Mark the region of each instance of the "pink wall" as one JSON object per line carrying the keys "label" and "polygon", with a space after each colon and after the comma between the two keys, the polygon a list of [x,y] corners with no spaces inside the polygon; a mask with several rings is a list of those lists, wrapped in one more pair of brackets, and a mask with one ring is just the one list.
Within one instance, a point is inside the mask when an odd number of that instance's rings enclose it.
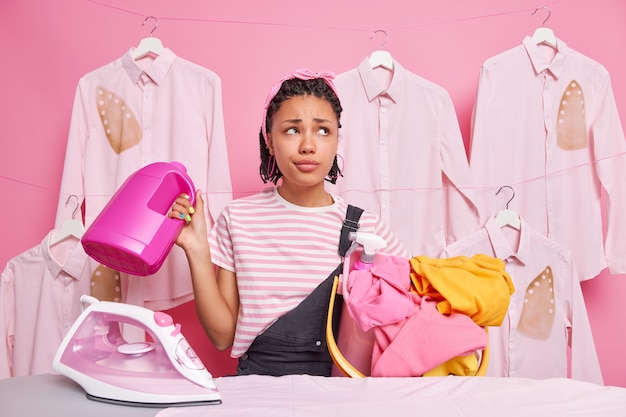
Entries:
{"label": "pink wall", "polygon": [[[431,1],[419,0],[318,0],[309,3],[284,0],[241,0],[229,2],[146,0],[1,0],[0,5],[0,50],[2,54],[0,85],[0,187],[3,214],[0,218],[0,266],[21,252],[38,244],[53,225],[74,91],[79,77],[113,60],[148,35],[150,27],[140,27],[145,16],[156,15],[160,23],[154,34],[179,55],[215,71],[223,79],[224,107],[234,191],[238,197],[259,190],[257,137],[263,100],[270,85],[286,72],[304,66],[341,72],[353,68],[382,42],[380,34],[370,42],[370,35],[379,28],[389,32],[385,47],[405,68],[446,88],[452,97],[466,143],[479,68],[484,60],[516,45],[542,23],[546,13],[542,10],[532,17],[531,12],[540,5],[550,6],[553,14],[547,25],[571,47],[605,65],[610,73],[623,124],[626,120],[626,56],[622,45],[626,39],[626,3],[622,0],[554,0],[538,3],[534,0]],[[626,277],[604,273],[583,286],[606,384],[626,386],[626,302]],[[213,351],[198,326],[192,305],[185,305],[173,310],[191,343],[216,375],[232,371],[233,363],[226,354]]]}

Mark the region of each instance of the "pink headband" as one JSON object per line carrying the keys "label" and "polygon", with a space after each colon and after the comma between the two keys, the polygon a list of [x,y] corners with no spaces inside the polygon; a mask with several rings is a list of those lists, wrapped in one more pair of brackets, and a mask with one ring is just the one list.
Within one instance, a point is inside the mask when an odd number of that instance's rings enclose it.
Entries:
{"label": "pink headband", "polygon": [[301,68],[291,73],[286,75],[273,85],[266,98],[264,106],[262,124],[261,130],[267,146],[266,120],[268,107],[272,99],[274,98],[281,87],[284,81],[292,79],[310,80],[319,78],[323,79],[336,95],[338,95],[334,85],[333,80],[335,77],[335,73],[331,71],[323,71],[315,72],[305,68]]}

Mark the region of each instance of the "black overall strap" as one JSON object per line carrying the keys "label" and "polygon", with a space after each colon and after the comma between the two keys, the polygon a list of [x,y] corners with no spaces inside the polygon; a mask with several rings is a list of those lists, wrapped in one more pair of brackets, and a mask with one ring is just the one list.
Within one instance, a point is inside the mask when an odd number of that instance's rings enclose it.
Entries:
{"label": "black overall strap", "polygon": [[364,377],[364,375],[348,362],[341,352],[337,344],[335,336],[338,332],[340,324],[343,307],[343,297],[336,293],[339,281],[339,276],[342,274],[345,255],[352,244],[349,238],[349,233],[358,231],[360,217],[364,210],[358,207],[349,205],[346,212],[346,217],[342,226],[339,247],[339,251],[342,261],[335,271],[330,296],[326,322],[326,342],[329,353],[334,363],[345,375],[353,377]]}
{"label": "black overall strap", "polygon": [[352,243],[349,238],[349,232],[356,232],[359,228],[359,221],[362,214],[364,210],[356,206],[348,205],[345,218],[342,226],[338,250],[339,255],[344,258],[346,253],[350,247]]}
{"label": "black overall strap", "polygon": [[[330,376],[332,362],[327,343],[327,335],[329,299],[333,298],[333,309],[340,312],[342,308],[342,298],[334,296],[332,289],[338,276],[343,272],[343,259],[351,245],[348,233],[359,230],[358,222],[363,210],[353,206],[348,206],[342,227],[338,252],[342,259],[336,269],[322,282],[298,305],[280,317],[262,333],[257,336],[245,355],[239,359],[237,374],[241,375],[252,374],[282,375],[293,374],[304,374]],[[340,314],[331,317],[330,325],[337,329]]]}

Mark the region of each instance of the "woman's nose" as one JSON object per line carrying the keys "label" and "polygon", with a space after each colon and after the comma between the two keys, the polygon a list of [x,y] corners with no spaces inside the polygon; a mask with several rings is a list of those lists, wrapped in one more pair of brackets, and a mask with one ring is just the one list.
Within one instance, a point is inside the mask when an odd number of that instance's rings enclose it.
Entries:
{"label": "woman's nose", "polygon": [[304,133],[302,136],[302,140],[300,146],[300,152],[303,153],[313,153],[315,150],[315,143],[314,134],[312,133]]}

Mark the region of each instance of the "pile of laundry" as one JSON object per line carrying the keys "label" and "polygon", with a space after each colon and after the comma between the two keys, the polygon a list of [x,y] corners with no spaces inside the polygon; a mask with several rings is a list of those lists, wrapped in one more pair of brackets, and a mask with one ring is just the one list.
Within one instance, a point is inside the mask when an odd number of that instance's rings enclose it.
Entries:
{"label": "pile of laundry", "polygon": [[485,369],[487,358],[484,354],[489,342],[487,327],[501,325],[508,310],[510,299],[515,289],[501,259],[482,254],[471,257],[431,258],[424,256],[416,256],[409,259],[387,255],[377,254],[373,266],[368,270],[353,269],[348,275],[346,305],[349,314],[362,330],[374,332],[374,344],[372,354],[371,376],[384,377],[436,376],[453,375],[469,376],[480,374],[478,369]]}

